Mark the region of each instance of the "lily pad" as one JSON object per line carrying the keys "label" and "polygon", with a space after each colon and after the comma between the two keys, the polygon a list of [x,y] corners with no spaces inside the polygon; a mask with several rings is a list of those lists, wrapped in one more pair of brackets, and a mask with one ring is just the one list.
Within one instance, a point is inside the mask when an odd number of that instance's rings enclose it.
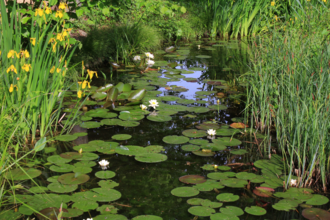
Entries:
{"label": "lily pad", "polygon": [[74,166],[67,164],[61,164],[58,166],[54,165],[50,166],[50,168],[49,169],[55,172],[60,172],[64,173],[67,172],[71,172],[73,170]]}
{"label": "lily pad", "polygon": [[295,210],[296,208],[299,204],[300,203],[296,200],[285,199],[281,200],[277,203],[271,206],[275,209],[281,211],[286,211]]}
{"label": "lily pad", "polygon": [[182,133],[184,136],[197,138],[198,137],[203,137],[207,136],[206,132],[202,130],[201,132],[201,130],[193,129],[189,129],[182,132]]}
{"label": "lily pad", "polygon": [[253,191],[253,193],[261,197],[270,197],[275,191],[274,189],[267,187],[256,187]]}
{"label": "lily pad", "polygon": [[139,215],[141,216],[137,216],[133,218],[131,219],[133,220],[160,220],[164,219],[158,216],[152,215]]}
{"label": "lily pad", "polygon": [[199,146],[195,145],[183,145],[182,148],[182,150],[187,151],[197,151],[201,148]]}
{"label": "lily pad", "polygon": [[329,201],[329,200],[326,196],[315,194],[312,198],[307,200],[306,203],[306,204],[311,205],[323,205],[328,203]]}
{"label": "lily pad", "polygon": [[99,171],[95,173],[95,176],[101,179],[108,179],[113,178],[116,174],[115,172],[111,171]]}
{"label": "lily pad", "polygon": [[241,144],[242,142],[239,140],[234,138],[224,137],[222,138],[213,139],[212,142],[216,144],[221,144],[227,146],[237,146]]}
{"label": "lily pad", "polygon": [[155,163],[162,162],[167,160],[167,156],[163,154],[153,153],[142,153],[144,154],[140,154],[136,156],[135,155],[135,160],[140,161],[138,162],[151,163]]}
{"label": "lily pad", "polygon": [[210,218],[212,220],[238,220],[240,219],[236,216],[232,215],[227,215],[223,213],[217,213],[210,216]]}
{"label": "lily pad", "polygon": [[229,179],[225,179],[221,180],[221,183],[226,186],[228,187],[235,188],[243,188],[249,183],[245,180],[244,180],[233,178],[227,178]]}
{"label": "lily pad", "polygon": [[164,115],[158,114],[156,115],[151,115],[147,116],[147,119],[155,122],[164,122],[171,121],[172,119],[172,117],[168,115]]}
{"label": "lily pad", "polygon": [[205,177],[197,175],[187,175],[180,177],[179,180],[180,181],[187,184],[198,184],[206,182],[206,181]]}
{"label": "lily pad", "polygon": [[120,122],[124,122],[122,120],[118,119],[102,119],[100,123],[104,125],[114,126],[115,125],[119,125]]}
{"label": "lily pad", "polygon": [[217,124],[215,123],[203,123],[197,126],[196,127],[196,128],[207,131],[207,130],[212,129],[217,129],[221,127]]}
{"label": "lily pad", "polygon": [[91,129],[94,128],[98,128],[102,126],[102,123],[98,122],[90,121],[86,121],[88,122],[82,122],[79,126],[83,128]]}
{"label": "lily pad", "polygon": [[52,183],[47,186],[49,190],[50,190],[57,193],[67,193],[75,191],[78,187],[79,186],[74,184],[72,185],[68,185],[62,184],[58,182],[54,182]]}
{"label": "lily pad", "polygon": [[69,212],[64,212],[63,215],[63,217],[68,218],[72,218],[77,217],[83,214],[84,210],[83,212],[82,210],[73,208],[73,209],[68,208],[67,211]]}
{"label": "lily pad", "polygon": [[126,134],[116,134],[118,135],[113,135],[111,138],[115,140],[127,140],[131,138],[133,136]]}
{"label": "lily pad", "polygon": [[120,114],[119,117],[120,119],[128,121],[127,120],[133,121],[142,120],[144,117],[144,115],[138,115],[127,113],[123,114]]}
{"label": "lily pad", "polygon": [[11,170],[6,173],[5,176],[8,180],[23,180],[32,179],[38,177],[42,173],[40,170],[32,168],[17,168],[12,170]]}
{"label": "lily pad", "polygon": [[312,220],[326,220],[330,219],[330,212],[323,210],[319,208],[308,208],[310,209],[305,209],[302,211],[302,215],[307,219]]}
{"label": "lily pad", "polygon": [[238,129],[248,128],[249,126],[241,122],[236,122],[231,124],[230,123],[230,127]]}
{"label": "lily pad", "polygon": [[216,169],[215,168],[214,165],[210,164],[206,164],[201,167],[204,171],[205,170],[211,171],[212,169],[212,171]]}
{"label": "lily pad", "polygon": [[150,145],[146,147],[145,148],[148,154],[149,153],[159,153],[163,151],[164,151],[166,150],[162,147],[164,146],[156,145]]}
{"label": "lily pad", "polygon": [[210,143],[208,140],[202,139],[193,139],[189,141],[189,143],[199,145],[204,145]]}
{"label": "lily pad", "polygon": [[78,160],[94,160],[98,158],[99,156],[97,154],[93,153],[85,152],[86,153],[82,153],[82,157],[77,159]]}
{"label": "lily pad", "polygon": [[122,146],[116,148],[115,152],[122,155],[133,156],[139,155],[142,154],[147,153],[147,150],[143,147],[132,145],[128,145],[124,146],[120,145]]}
{"label": "lily pad", "polygon": [[199,67],[194,67],[187,69],[190,71],[202,71],[206,70],[206,69]]}
{"label": "lily pad", "polygon": [[68,185],[72,185],[81,184],[86,182],[91,178],[88,175],[84,174],[77,175],[74,173],[67,173],[69,174],[64,174],[59,177],[58,180],[60,183]]}
{"label": "lily pad", "polygon": [[195,196],[199,194],[199,191],[196,189],[192,187],[178,187],[174,189],[171,192],[172,195],[179,197],[191,197]]}
{"label": "lily pad", "polygon": [[257,206],[250,206],[252,207],[247,207],[245,208],[245,212],[247,212],[249,214],[257,216],[265,215],[268,212],[265,209]]}
{"label": "lily pad", "polygon": [[140,125],[140,123],[136,121],[121,121],[116,124],[123,127],[135,127]]}
{"label": "lily pad", "polygon": [[73,170],[74,173],[78,173],[85,174],[92,172],[92,168],[88,167],[74,167]]}
{"label": "lily pad", "polygon": [[239,196],[237,195],[235,195],[231,193],[223,193],[219,194],[216,198],[218,200],[222,202],[233,202],[238,200],[239,198]]}
{"label": "lily pad", "polygon": [[163,138],[163,140],[165,143],[172,144],[183,144],[188,142],[189,140],[189,138],[183,136],[171,135],[169,136],[167,136]]}
{"label": "lily pad", "polygon": [[189,105],[190,104],[194,104],[195,102],[195,100],[185,99],[181,99],[177,101],[177,103],[182,104]]}
{"label": "lily pad", "polygon": [[188,199],[187,202],[188,204],[193,205],[201,205],[201,204],[204,200],[205,199],[197,198],[190,198],[192,199]]}
{"label": "lily pad", "polygon": [[60,156],[66,159],[77,159],[82,157],[82,155],[76,152],[67,152],[60,154]]}
{"label": "lily pad", "polygon": [[202,206],[194,206],[190,208],[189,207],[188,212],[191,214],[196,216],[205,217],[210,216],[212,214],[216,212],[213,208],[206,207]]}
{"label": "lily pad", "polygon": [[243,172],[238,173],[236,174],[236,178],[245,180],[249,180],[253,179],[257,177],[257,175],[253,173]]}
{"label": "lily pad", "polygon": [[221,128],[216,130],[216,135],[223,136],[232,136],[238,133],[241,133],[237,130],[233,129],[227,129]]}
{"label": "lily pad", "polygon": [[200,150],[202,151],[193,151],[192,153],[198,156],[209,157],[210,156],[214,156],[215,154],[215,152],[210,151],[206,151]]}
{"label": "lily pad", "polygon": [[102,188],[109,188],[109,189],[113,188],[117,186],[118,186],[120,185],[116,182],[111,180],[102,180],[98,182],[98,185]]}
{"label": "lily pad", "polygon": [[118,209],[116,208],[112,205],[102,205],[102,206],[97,208],[97,212],[98,210],[102,215],[111,214],[117,214]]}
{"label": "lily pad", "polygon": [[163,96],[161,97],[162,101],[176,101],[180,99],[180,97],[175,96],[171,96],[169,95],[167,96]]}
{"label": "lily pad", "polygon": [[233,206],[225,206],[227,207],[220,208],[220,212],[227,215],[240,216],[244,214],[244,212],[241,208]]}
{"label": "lily pad", "polygon": [[49,156],[47,159],[48,162],[56,164],[63,164],[68,163],[72,161],[72,159],[67,159],[62,157],[58,155],[52,155],[54,156]]}
{"label": "lily pad", "polygon": [[209,109],[205,107],[191,107],[190,106],[189,111],[197,113],[205,113],[209,111]]}
{"label": "lily pad", "polygon": [[[215,189],[221,189],[225,187],[224,185],[223,185],[219,182],[207,180],[207,181],[203,183],[197,184],[194,186],[192,186],[200,191],[205,191],[203,192],[211,191]],[[213,208],[215,207],[210,207]]]}
{"label": "lily pad", "polygon": [[92,167],[96,165],[96,162],[92,161],[81,161],[79,162],[78,162],[74,164],[72,164],[76,167]]}
{"label": "lily pad", "polygon": [[84,195],[84,197],[88,199],[93,201],[104,202],[111,202],[117,200],[122,196],[120,192],[116,190],[108,188],[102,188],[101,193],[99,193],[93,189],[93,191],[87,191]]}
{"label": "lily pad", "polygon": [[199,91],[194,94],[198,95],[210,95],[216,93],[216,91]]}
{"label": "lily pad", "polygon": [[78,137],[79,136],[67,134],[65,135],[55,136],[55,140],[62,141],[64,142],[76,140]]}
{"label": "lily pad", "polygon": [[107,214],[103,215],[99,215],[95,217],[93,217],[93,220],[127,220],[127,217],[123,216],[125,215],[113,214]]}
{"label": "lily pad", "polygon": [[226,149],[227,147],[223,145],[219,144],[209,143],[208,144],[202,145],[201,148],[204,149],[210,150],[213,151],[221,151]]}
{"label": "lily pad", "polygon": [[87,200],[83,200],[75,202],[72,206],[72,208],[76,208],[81,210],[85,212],[88,212],[90,210],[94,210],[98,207],[98,203],[94,201],[89,200],[85,199]]}

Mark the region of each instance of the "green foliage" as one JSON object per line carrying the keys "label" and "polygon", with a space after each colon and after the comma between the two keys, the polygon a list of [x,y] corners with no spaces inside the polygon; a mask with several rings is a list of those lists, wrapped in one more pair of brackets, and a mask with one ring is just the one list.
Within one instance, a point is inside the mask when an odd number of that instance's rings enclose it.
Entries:
{"label": "green foliage", "polygon": [[294,174],[299,177],[298,185],[309,184],[313,176],[322,181],[322,189],[326,190],[326,180],[329,173],[329,131],[330,127],[329,114],[330,103],[329,99],[330,71],[328,60],[330,48],[327,22],[330,17],[330,13],[322,6],[315,8],[300,6],[295,18],[283,23],[279,22],[275,24],[269,37],[265,36],[261,39],[255,41],[251,53],[251,70],[246,75],[251,86],[248,92],[247,112],[251,119],[252,127],[256,126],[260,130],[267,133],[270,139],[272,127],[276,129],[276,136],[285,158],[284,162],[288,170],[287,185]]}

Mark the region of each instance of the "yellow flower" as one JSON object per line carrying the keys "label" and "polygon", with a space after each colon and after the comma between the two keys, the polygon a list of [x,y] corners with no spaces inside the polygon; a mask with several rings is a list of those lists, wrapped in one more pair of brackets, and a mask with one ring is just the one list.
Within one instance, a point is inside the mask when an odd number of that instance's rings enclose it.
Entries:
{"label": "yellow flower", "polygon": [[275,6],[275,1],[272,1],[271,4],[271,6]]}
{"label": "yellow flower", "polygon": [[83,83],[81,81],[78,82],[79,86]]}
{"label": "yellow flower", "polygon": [[62,34],[63,38],[64,37],[68,36],[68,34],[66,30],[64,30]]}
{"label": "yellow flower", "polygon": [[1,50],[0,52],[0,57],[1,55]]}
{"label": "yellow flower", "polygon": [[52,47],[53,52],[55,53],[56,52],[56,48],[57,42],[55,42]]}
{"label": "yellow flower", "polygon": [[66,38],[62,35],[64,34],[58,33],[56,39],[60,41],[66,40],[64,39]]}
{"label": "yellow flower", "polygon": [[[82,61],[82,69],[85,70],[84,61]],[[1,55],[1,54],[0,53],[0,55]]]}
{"label": "yellow flower", "polygon": [[53,66],[50,71],[50,73],[54,73],[55,69],[55,66]]}
{"label": "yellow flower", "polygon": [[277,15],[275,15],[275,19],[277,22],[278,18]]}
{"label": "yellow flower", "polygon": [[7,58],[14,58],[16,54],[17,59],[18,57],[19,59],[19,54],[15,51],[14,50],[10,50],[7,55]]}
{"label": "yellow flower", "polygon": [[52,12],[52,11],[50,7],[46,7],[45,10],[46,15],[47,14],[51,14]]}
{"label": "yellow flower", "polygon": [[326,0],[321,0],[325,3],[328,1]]}
{"label": "yellow flower", "polygon": [[17,71],[14,65],[12,65],[7,69],[7,73],[9,73],[11,71],[16,73],[17,75]]}
{"label": "yellow flower", "polygon": [[77,93],[78,98],[81,98],[82,96],[82,91],[80,89]]}
{"label": "yellow flower", "polygon": [[49,42],[47,43],[52,43],[56,41],[55,38],[50,38]]}
{"label": "yellow flower", "polygon": [[33,46],[35,46],[36,40],[36,38],[30,38],[30,42],[31,42]]}
{"label": "yellow flower", "polygon": [[85,89],[88,84],[88,88],[91,88],[90,83],[91,82],[86,81],[85,79],[82,84],[82,89]]}
{"label": "yellow flower", "polygon": [[64,9],[68,8],[68,5],[65,3],[61,2],[59,6],[59,10],[60,9],[66,10]]}
{"label": "yellow flower", "polygon": [[61,72],[61,68],[57,68],[56,72],[57,70],[57,73],[59,73]]}
{"label": "yellow flower", "polygon": [[31,64],[24,64],[22,67],[23,70],[27,72],[30,70],[31,66]]}
{"label": "yellow flower", "polygon": [[79,150],[79,154],[82,154],[83,151],[81,147]]}
{"label": "yellow flower", "polygon": [[15,86],[16,90],[17,91],[18,91],[18,87],[15,85],[11,84],[9,90],[10,93],[12,93]]}
{"label": "yellow flower", "polygon": [[98,79],[98,76],[96,71],[90,71],[88,68],[87,71],[90,78],[91,81],[94,75],[95,74]]}
{"label": "yellow flower", "polygon": [[20,53],[21,55],[21,57],[29,58],[30,56],[29,52],[26,50],[23,51],[22,49]]}
{"label": "yellow flower", "polygon": [[57,17],[62,18],[63,16],[63,12],[59,10],[55,12],[57,13],[55,15],[56,19]]}
{"label": "yellow flower", "polygon": [[37,15],[42,16],[44,15],[44,13],[43,9],[39,8],[35,10],[35,16],[39,16]]}

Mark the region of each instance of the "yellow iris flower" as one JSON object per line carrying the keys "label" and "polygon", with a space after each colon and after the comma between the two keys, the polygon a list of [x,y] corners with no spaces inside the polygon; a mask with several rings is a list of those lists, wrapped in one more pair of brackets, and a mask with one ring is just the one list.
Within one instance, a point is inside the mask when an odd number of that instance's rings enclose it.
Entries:
{"label": "yellow iris flower", "polygon": [[57,42],[55,42],[52,47],[53,52],[55,53],[56,52],[56,48]]}
{"label": "yellow iris flower", "polygon": [[81,98],[82,96],[82,91],[80,89],[77,93],[78,98]]}
{"label": "yellow iris flower", "polygon": [[54,73],[55,69],[55,66],[53,66],[50,71],[50,73]]}
{"label": "yellow iris flower", "polygon": [[64,41],[65,40],[65,36],[63,34],[59,33],[58,32],[56,39],[60,41]]}
{"label": "yellow iris flower", "polygon": [[9,73],[11,71],[16,73],[17,75],[17,70],[14,65],[11,65],[7,70],[6,72]]}
{"label": "yellow iris flower", "polygon": [[14,89],[14,87],[16,87],[16,91],[18,91],[18,87],[15,85],[11,84],[9,90],[10,93],[12,93]]}
{"label": "yellow iris flower", "polygon": [[24,64],[22,67],[23,70],[27,72],[30,70],[31,66],[31,64]]}
{"label": "yellow iris flower", "polygon": [[92,71],[88,69],[87,70],[88,74],[90,78],[91,81],[94,75],[95,74],[98,79],[98,76],[96,71]]}
{"label": "yellow iris flower", "polygon": [[31,42],[33,46],[35,46],[36,40],[36,38],[30,38],[30,42]]}
{"label": "yellow iris flower", "polygon": [[25,57],[26,59],[30,57],[30,55],[28,51],[26,50],[23,51],[23,50],[20,51],[21,57]]}
{"label": "yellow iris flower", "polygon": [[39,8],[35,10],[35,16],[38,16],[39,14],[40,17],[44,15],[44,10],[40,8]]}
{"label": "yellow iris flower", "polygon": [[271,4],[271,6],[275,6],[275,1],[272,1]]}
{"label": "yellow iris flower", "polygon": [[56,72],[57,70],[57,73],[59,73],[61,72],[61,68],[57,68]]}
{"label": "yellow iris flower", "polygon": [[62,18],[63,16],[63,12],[59,10],[55,12],[57,13],[55,15],[56,19],[57,17]]}
{"label": "yellow iris flower", "polygon": [[52,12],[52,11],[50,7],[46,7],[45,10],[46,15],[47,14],[51,14]]}
{"label": "yellow iris flower", "polygon": [[61,2],[59,6],[59,9],[64,10],[69,7],[68,6],[66,3]]}
{"label": "yellow iris flower", "polygon": [[16,54],[17,59],[18,57],[19,59],[19,54],[15,51],[14,50],[10,50],[7,55],[7,58],[14,58]]}
{"label": "yellow iris flower", "polygon": [[55,38],[50,38],[50,39],[48,43],[54,43],[56,41]]}
{"label": "yellow iris flower", "polygon": [[88,88],[91,88],[90,83],[91,82],[86,81],[85,79],[82,84],[82,89],[85,89],[88,84]]}

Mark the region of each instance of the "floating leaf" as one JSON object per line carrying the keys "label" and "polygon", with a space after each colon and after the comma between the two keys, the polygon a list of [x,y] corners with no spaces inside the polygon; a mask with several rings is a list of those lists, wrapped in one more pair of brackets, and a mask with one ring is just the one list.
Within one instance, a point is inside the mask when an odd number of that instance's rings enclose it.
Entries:
{"label": "floating leaf", "polygon": [[165,143],[172,144],[183,144],[188,142],[189,140],[189,138],[183,136],[171,135],[169,136],[167,136],[163,138],[163,140]]}
{"label": "floating leaf", "polygon": [[71,208],[73,209],[68,208],[67,210],[68,212],[63,213],[63,217],[68,218],[72,218],[77,217],[83,214],[84,211],[83,211],[79,209]]}
{"label": "floating leaf", "polygon": [[208,156],[213,156],[216,154],[214,152],[210,151],[193,151],[192,153],[199,156],[210,157]]}
{"label": "floating leaf", "polygon": [[77,160],[94,160],[98,158],[100,156],[96,155],[98,154],[92,153],[84,152],[86,153],[82,153],[82,157],[81,158],[77,158]]}
{"label": "floating leaf", "polygon": [[99,171],[95,173],[95,176],[101,179],[108,179],[113,178],[116,174],[115,172],[111,171]]}
{"label": "floating leaf", "polygon": [[214,165],[208,164],[206,164],[201,167],[203,170],[210,170],[208,171],[212,170],[216,170],[215,169]]}
{"label": "floating leaf", "polygon": [[39,170],[32,168],[17,168],[12,170],[11,170],[6,173],[5,176],[8,180],[23,180],[32,179],[37,177],[43,173]]}
{"label": "floating leaf", "polygon": [[314,195],[313,196],[312,198],[307,200],[306,203],[306,204],[313,205],[323,205],[328,203],[329,201],[330,200],[326,197],[322,195],[316,195],[318,194]]}
{"label": "floating leaf", "polygon": [[219,182],[214,182],[209,180],[203,183],[197,184],[194,186],[192,186],[200,191],[212,191],[214,189],[221,189],[225,187],[226,186],[224,186]]}
{"label": "floating leaf", "polygon": [[252,207],[247,207],[245,208],[245,212],[247,212],[249,214],[259,216],[264,215],[268,212],[265,209],[257,206],[250,206]]}
{"label": "floating leaf", "polygon": [[116,148],[115,152],[122,155],[133,156],[134,156],[142,154],[147,153],[147,150],[143,147],[131,145],[127,145],[125,146],[121,146]]}
{"label": "floating leaf", "polygon": [[163,154],[153,153],[142,153],[144,154],[140,154],[135,157],[135,161],[136,160],[140,162],[149,163],[155,163],[162,162],[167,160],[167,156]]}
{"label": "floating leaf", "polygon": [[49,169],[55,172],[63,172],[63,173],[67,172],[71,172],[73,170],[74,166],[67,164],[61,164],[60,166],[52,165],[52,167],[51,165]]}
{"label": "floating leaf", "polygon": [[199,145],[204,145],[209,143],[209,141],[204,139],[193,139],[189,141],[189,143]]}
{"label": "floating leaf", "polygon": [[[102,188],[100,192],[100,190],[95,190],[100,188],[96,188],[91,191],[87,191],[84,195],[84,197],[88,199],[93,201],[104,202],[111,202],[117,200],[122,196],[120,192],[116,190],[108,188]],[[94,192],[92,191],[96,191]]]}
{"label": "floating leaf", "polygon": [[203,137],[207,136],[206,132],[202,130],[202,131],[194,129],[189,129],[184,131],[181,133],[185,136],[190,137],[195,137],[195,138],[199,137]]}
{"label": "floating leaf", "polygon": [[205,199],[197,198],[190,198],[192,199],[188,199],[187,202],[188,204],[193,205],[201,205],[201,204],[204,200]]}
{"label": "floating leaf", "polygon": [[245,180],[244,180],[233,178],[227,178],[229,179],[225,179],[221,180],[221,184],[222,184],[228,187],[235,188],[243,188],[249,183]]}
{"label": "floating leaf", "polygon": [[82,157],[82,155],[76,152],[66,152],[61,154],[60,155],[60,156],[66,159],[72,159],[70,160],[80,158]]}
{"label": "floating leaf", "polygon": [[197,151],[201,148],[199,146],[195,145],[183,145],[182,148],[182,150],[187,151]]}
{"label": "floating leaf", "polygon": [[202,217],[206,217],[211,215],[212,214],[216,212],[213,208],[206,207],[202,206],[194,206],[190,208],[189,207],[188,212],[191,213],[193,215]]}
{"label": "floating leaf", "polygon": [[206,181],[205,177],[197,175],[187,175],[180,177],[179,180],[180,181],[187,184],[198,184],[206,182]]}
{"label": "floating leaf", "polygon": [[257,177],[257,175],[253,173],[243,172],[238,173],[236,174],[236,178],[245,180],[249,180],[253,179]]}
{"label": "floating leaf", "polygon": [[232,215],[227,215],[223,213],[217,213],[210,216],[210,218],[212,220],[238,220],[240,219],[236,216]]}
{"label": "floating leaf", "polygon": [[199,191],[196,189],[192,187],[178,187],[174,189],[171,192],[172,195],[179,197],[190,197],[195,196],[199,194]]}
{"label": "floating leaf", "polygon": [[113,135],[111,138],[115,140],[127,140],[131,138],[133,136],[126,134],[116,134],[118,135]]}
{"label": "floating leaf", "polygon": [[66,134],[68,135],[64,135],[56,136],[55,139],[56,140],[65,142],[70,141],[71,141],[75,140],[79,137],[75,135]]}
{"label": "floating leaf", "polygon": [[111,214],[117,214],[118,209],[116,208],[112,205],[102,205],[102,206],[97,208],[97,212],[98,210],[102,215]]}
{"label": "floating leaf", "polygon": [[122,120],[118,119],[102,119],[100,123],[104,125],[110,125],[108,126],[115,125],[119,125],[120,122],[124,122]]}
{"label": "floating leaf", "polygon": [[47,159],[48,162],[58,164],[64,164],[72,161],[72,159],[67,159],[62,157],[58,155],[52,155],[54,156],[49,156]]}
{"label": "floating leaf", "polygon": [[165,150],[163,147],[164,146],[156,145],[150,145],[144,148],[147,150],[147,153],[159,153]]}
{"label": "floating leaf", "polygon": [[129,101],[139,101],[143,99],[146,93],[146,90],[144,89],[140,89],[136,90],[132,91],[132,92],[128,98]]}
{"label": "floating leaf", "polygon": [[221,144],[227,146],[237,146],[241,144],[242,142],[237,139],[234,138],[224,137],[222,138],[213,139],[212,142],[216,144]]}
{"label": "floating leaf", "polygon": [[75,202],[72,206],[72,208],[76,208],[81,210],[85,212],[88,212],[90,210],[94,210],[98,207],[98,203],[94,201],[88,200],[83,200]]}
{"label": "floating leaf", "polygon": [[109,189],[113,188],[117,186],[118,186],[120,185],[116,182],[111,180],[102,180],[98,182],[98,185],[102,188],[109,188]]}
{"label": "floating leaf", "polygon": [[241,133],[237,130],[233,129],[227,129],[221,128],[216,130],[216,135],[223,136],[232,136],[238,133]]}
{"label": "floating leaf", "polygon": [[253,191],[253,193],[259,196],[264,197],[270,197],[275,191],[274,189],[266,187],[256,187]]}
{"label": "floating leaf", "polygon": [[49,190],[50,190],[57,193],[67,193],[75,191],[78,187],[79,186],[74,184],[70,185],[65,185],[58,182],[54,182],[52,183],[47,186]]}
{"label": "floating leaf", "polygon": [[240,216],[244,214],[244,212],[241,208],[233,206],[225,206],[227,207],[220,208],[220,212],[227,215]]}
{"label": "floating leaf", "polygon": [[155,122],[164,122],[171,121],[172,119],[172,117],[168,115],[164,115],[158,114],[156,115],[151,115],[147,116],[147,119]]}
{"label": "floating leaf", "polygon": [[243,123],[239,122],[235,123],[230,124],[230,127],[238,129],[248,128],[249,126]]}
{"label": "floating leaf", "polygon": [[73,172],[76,173],[86,174],[92,172],[92,168],[88,167],[75,167],[74,169],[73,167]]}
{"label": "floating leaf", "polygon": [[133,220],[162,220],[163,218],[157,216],[151,215],[139,215],[141,216],[137,216],[133,218],[131,219]]}
{"label": "floating leaf", "polygon": [[58,180],[60,183],[68,185],[72,185],[81,184],[87,182],[90,178],[89,176],[85,174],[81,174],[76,176],[76,174],[74,173],[67,173],[69,174],[64,174],[59,177]]}
{"label": "floating leaf", "polygon": [[231,193],[223,193],[219,194],[216,198],[218,200],[222,202],[233,202],[238,200],[239,198],[239,196],[237,195],[235,195]]}

